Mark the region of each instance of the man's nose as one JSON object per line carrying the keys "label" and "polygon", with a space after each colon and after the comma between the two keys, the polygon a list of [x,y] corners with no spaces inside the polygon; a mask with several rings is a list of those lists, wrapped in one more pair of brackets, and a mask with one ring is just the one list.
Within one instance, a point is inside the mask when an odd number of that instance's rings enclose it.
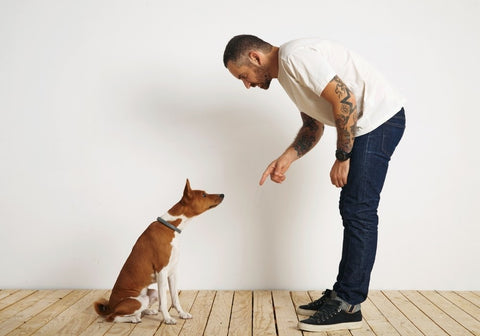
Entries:
{"label": "man's nose", "polygon": [[242,81],[245,87],[248,89],[251,87],[251,83],[245,79],[242,79]]}

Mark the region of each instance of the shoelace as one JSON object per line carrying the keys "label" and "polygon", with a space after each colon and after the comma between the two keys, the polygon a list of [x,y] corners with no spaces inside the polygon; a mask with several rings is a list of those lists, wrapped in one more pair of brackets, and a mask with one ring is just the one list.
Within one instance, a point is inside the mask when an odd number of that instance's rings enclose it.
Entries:
{"label": "shoelace", "polygon": [[327,302],[323,305],[321,309],[316,312],[315,313],[311,318],[317,321],[323,322],[328,320],[337,314],[341,311],[340,306],[340,302],[336,301],[330,301],[332,302]]}
{"label": "shoelace", "polygon": [[322,305],[325,301],[331,297],[332,290],[331,290],[328,289],[323,292],[321,297],[318,299],[310,303],[309,306],[317,307]]}

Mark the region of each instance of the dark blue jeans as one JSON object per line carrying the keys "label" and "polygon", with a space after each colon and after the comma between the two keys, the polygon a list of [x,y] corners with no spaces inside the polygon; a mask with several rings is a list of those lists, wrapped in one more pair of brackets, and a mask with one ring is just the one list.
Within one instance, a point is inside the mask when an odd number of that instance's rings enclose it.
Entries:
{"label": "dark blue jeans", "polygon": [[344,227],[344,233],[342,255],[337,280],[333,288],[340,298],[352,305],[360,304],[367,298],[371,272],[374,264],[377,246],[378,220],[377,210],[390,159],[403,134],[405,127],[405,115],[403,107],[399,112],[386,122],[371,132],[356,138],[353,147],[347,184],[342,188],[339,205]]}

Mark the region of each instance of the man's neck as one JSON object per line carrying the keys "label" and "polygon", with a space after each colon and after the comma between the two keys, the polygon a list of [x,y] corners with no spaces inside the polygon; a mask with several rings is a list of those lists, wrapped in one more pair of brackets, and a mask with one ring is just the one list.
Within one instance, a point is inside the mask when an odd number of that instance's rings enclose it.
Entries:
{"label": "man's neck", "polygon": [[274,78],[278,78],[279,64],[279,48],[277,47],[273,47],[272,51],[268,54],[269,61],[269,65],[268,65],[270,72],[271,76]]}

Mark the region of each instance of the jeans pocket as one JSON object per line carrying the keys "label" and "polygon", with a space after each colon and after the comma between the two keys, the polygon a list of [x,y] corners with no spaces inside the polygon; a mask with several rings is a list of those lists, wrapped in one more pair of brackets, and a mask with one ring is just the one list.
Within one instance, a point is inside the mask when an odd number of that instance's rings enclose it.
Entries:
{"label": "jeans pocket", "polygon": [[402,109],[387,121],[384,123],[387,125],[395,127],[404,128],[405,128],[406,121],[404,109],[403,107]]}
{"label": "jeans pocket", "polygon": [[405,129],[405,118],[404,109],[402,108],[399,112],[386,122],[382,126],[383,130],[382,139],[382,150],[385,155],[391,156],[402,137]]}
{"label": "jeans pocket", "polygon": [[395,149],[403,135],[405,127],[394,126],[386,124],[384,125],[382,142],[382,149],[383,153],[389,157],[392,155]]}

